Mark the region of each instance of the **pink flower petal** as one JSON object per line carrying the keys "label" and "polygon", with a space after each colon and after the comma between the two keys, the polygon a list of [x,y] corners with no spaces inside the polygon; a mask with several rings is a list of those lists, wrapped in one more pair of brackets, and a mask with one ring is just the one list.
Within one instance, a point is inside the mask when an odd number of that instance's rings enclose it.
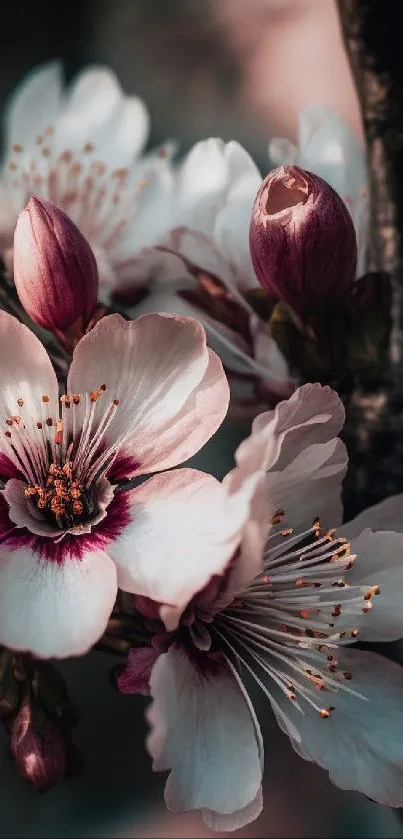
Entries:
{"label": "pink flower petal", "polygon": [[115,601],[117,589],[115,568],[111,559],[102,551],[87,552],[80,561],[72,557],[60,563],[40,559],[28,548],[11,551],[0,550],[0,643],[12,649],[30,652],[40,657],[55,657],[59,658],[86,653],[100,637],[104,631]]}
{"label": "pink flower petal", "polygon": [[305,385],[297,390],[289,400],[280,403],[274,411],[261,414],[255,419],[251,436],[241,443],[236,454],[237,464],[249,463],[249,468],[262,468],[267,470],[266,484],[271,516],[279,509],[285,512],[284,526],[289,527],[310,527],[316,517],[320,517],[323,528],[336,527],[342,519],[341,489],[348,462],[346,447],[337,436],[342,426],[344,418],[344,408],[337,394],[328,387],[317,385]]}
{"label": "pink flower petal", "polygon": [[[47,353],[41,343],[29,329],[7,313],[0,311],[0,358],[8,362],[2,365],[0,373],[0,421],[2,429],[6,431],[5,420],[11,416],[21,416],[27,428],[37,433],[36,422],[49,416],[54,419],[58,414],[58,391],[57,380]],[[42,401],[45,395],[46,401]]]}
{"label": "pink flower petal", "polygon": [[149,684],[152,669],[161,652],[151,647],[129,649],[125,670],[117,677],[117,685],[120,692],[127,694],[135,694],[150,695]]}
{"label": "pink flower petal", "polygon": [[216,430],[226,414],[229,396],[228,386],[220,361],[206,346],[205,331],[195,320],[162,314],[150,314],[130,323],[117,315],[106,316],[91,332],[80,341],[75,351],[68,379],[68,391],[79,393],[96,390],[103,382],[106,386],[106,397],[111,400],[118,399],[119,405],[108,431],[109,441],[118,443],[121,456],[131,456],[134,465],[131,474],[141,474],[177,465],[200,449]]}
{"label": "pink flower petal", "polygon": [[259,814],[261,801],[260,793],[262,774],[262,749],[260,732],[243,690],[225,664],[204,657],[206,671],[198,670],[186,653],[172,647],[168,653],[161,655],[152,671],[150,685],[153,702],[148,711],[151,730],[147,744],[156,770],[171,770],[166,786],[165,797],[168,808],[174,811],[201,809],[204,820],[211,826],[219,825],[221,829],[232,830],[240,828]]}
{"label": "pink flower petal", "polygon": [[267,454],[266,469],[284,469],[299,452],[311,445],[330,441],[336,437],[342,430],[345,418],[345,413],[343,405],[336,392],[329,387],[318,384],[307,384],[297,389],[289,399],[278,404],[275,410],[260,414],[253,423],[253,434],[265,430],[273,438],[271,447]]}
{"label": "pink flower petal", "polygon": [[190,469],[180,469],[152,477],[131,492],[131,522],[108,550],[117,565],[119,587],[177,608],[176,617],[194,594],[202,589],[213,575],[223,573],[239,542],[250,505],[250,495],[246,492],[237,494],[230,498],[221,484],[212,476]]}

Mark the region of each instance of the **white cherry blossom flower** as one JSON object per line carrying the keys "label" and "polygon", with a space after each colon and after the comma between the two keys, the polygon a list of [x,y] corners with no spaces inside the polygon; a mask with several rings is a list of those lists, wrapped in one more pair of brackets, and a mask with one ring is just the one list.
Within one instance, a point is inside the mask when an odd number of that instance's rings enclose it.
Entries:
{"label": "white cherry blossom flower", "polygon": [[[139,597],[136,606],[146,616],[151,646],[133,650],[118,684],[124,692],[147,692],[148,684],[152,699],[147,715],[152,729],[147,742],[155,770],[170,770],[164,797],[170,810],[200,809],[205,823],[217,830],[237,830],[258,816],[262,808],[263,745],[258,721],[247,691],[245,676],[255,681],[298,754],[326,769],[334,782],[342,788],[356,790],[385,805],[400,807],[403,803],[403,745],[400,733],[403,720],[403,668],[374,653],[353,649],[355,640],[387,641],[401,637],[403,622],[401,598],[403,535],[392,530],[376,532],[377,525],[391,527],[395,518],[402,522],[402,496],[368,512],[349,525],[342,526],[341,483],[347,467],[347,453],[338,436],[344,422],[344,409],[336,393],[328,387],[306,384],[273,411],[257,416],[251,435],[237,450],[236,467],[222,482],[229,499],[255,475],[264,475],[255,484],[248,518],[242,529],[232,558],[215,576],[206,571],[204,587],[188,588],[188,605],[184,611]],[[149,597],[153,598],[153,586],[150,580]]]}
{"label": "white cherry blossom flower", "polygon": [[169,210],[159,199],[170,187],[169,145],[148,156],[141,156],[148,138],[149,118],[146,107],[139,97],[125,95],[112,71],[100,66],[89,67],[82,71],[68,88],[64,90],[60,62],[52,62],[34,70],[22,82],[9,101],[5,117],[5,151],[0,180],[0,249],[8,267],[12,268],[12,250],[13,234],[17,216],[33,194],[52,201],[69,215],[89,241],[97,259],[100,276],[102,297],[107,299],[111,288],[130,274],[131,260],[140,247],[153,243],[166,228],[165,219],[157,210]]}
{"label": "white cherry blossom flower", "polygon": [[[232,511],[223,504],[221,484],[209,475],[186,468],[166,471],[188,459],[210,438],[223,420],[228,406],[228,387],[219,358],[207,347],[203,327],[192,319],[153,314],[129,323],[119,315],[106,316],[77,343],[65,387],[60,399],[57,379],[44,347],[31,331],[11,316],[0,311],[0,480],[0,644],[15,650],[27,650],[41,657],[61,657],[84,653],[102,636],[115,601],[117,587],[146,595],[151,579],[160,599],[179,609],[186,603],[188,582],[183,587],[183,576],[169,571],[172,559],[185,565],[196,546],[201,561],[191,576],[196,589],[203,585],[206,568],[222,568],[222,553],[231,556],[237,536],[232,519],[238,523],[247,513],[247,503],[239,492]],[[161,472],[133,488],[124,488],[128,480],[155,472]],[[222,516],[227,519],[227,537],[223,535]],[[166,569],[159,577],[159,563],[164,558]]]}

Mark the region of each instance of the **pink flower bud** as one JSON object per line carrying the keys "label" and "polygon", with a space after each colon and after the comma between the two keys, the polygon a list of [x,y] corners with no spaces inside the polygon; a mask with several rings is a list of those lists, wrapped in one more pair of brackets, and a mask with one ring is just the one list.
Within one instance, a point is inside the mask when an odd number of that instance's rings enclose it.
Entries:
{"label": "pink flower bud", "polygon": [[56,728],[39,708],[33,708],[27,700],[22,705],[12,724],[11,737],[11,751],[20,772],[38,789],[45,789],[65,778],[65,747],[62,737]]}
{"label": "pink flower bud", "polygon": [[82,333],[90,319],[97,300],[98,276],[95,258],[89,244],[69,217],[51,202],[32,196],[26,208],[19,214],[14,237],[14,279],[19,298],[26,311],[35,323],[55,333]]}
{"label": "pink flower bud", "polygon": [[275,298],[286,302],[303,317],[343,300],[355,278],[357,255],[356,237],[353,223],[346,205],[333,189],[323,179],[296,166],[287,165],[280,167],[269,174],[261,185],[254,204],[250,228],[250,251],[257,278],[264,289]]}

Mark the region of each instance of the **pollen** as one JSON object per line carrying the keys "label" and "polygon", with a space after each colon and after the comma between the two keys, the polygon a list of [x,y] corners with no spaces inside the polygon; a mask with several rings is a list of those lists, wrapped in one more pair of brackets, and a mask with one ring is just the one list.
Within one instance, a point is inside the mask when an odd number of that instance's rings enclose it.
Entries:
{"label": "pollen", "polygon": [[330,715],[335,709],[333,706],[328,707],[330,708],[320,710],[319,713],[322,719],[328,719]]}
{"label": "pollen", "polygon": [[121,179],[125,178],[128,174],[128,169],[124,168],[119,168],[121,169],[117,169],[112,172],[112,177],[114,178]]}
{"label": "pollen", "polygon": [[82,517],[87,510],[88,505],[83,486],[80,482],[73,479],[72,463],[68,461],[62,466],[52,463],[49,468],[45,486],[35,485],[28,486],[25,490],[25,496],[35,502],[37,507],[47,513],[49,518],[61,529],[65,529],[81,522]]}
{"label": "pollen", "polygon": [[106,385],[101,385],[96,391],[92,391],[90,394],[90,398],[91,402],[96,402],[100,396],[104,393],[106,389]]}

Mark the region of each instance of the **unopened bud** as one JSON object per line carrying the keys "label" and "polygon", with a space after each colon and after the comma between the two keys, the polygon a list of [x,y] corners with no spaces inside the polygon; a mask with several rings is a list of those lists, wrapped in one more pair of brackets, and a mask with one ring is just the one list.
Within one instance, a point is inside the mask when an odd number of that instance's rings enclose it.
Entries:
{"label": "unopened bud", "polygon": [[51,202],[32,196],[26,208],[19,214],[14,237],[14,280],[19,297],[25,310],[36,324],[56,334],[67,334],[68,342],[74,343],[74,335],[80,336],[90,320],[97,300],[98,274],[95,258],[89,244],[70,218]]}
{"label": "unopened bud", "polygon": [[38,706],[34,705],[27,699],[22,704],[12,724],[11,733],[11,751],[20,772],[38,789],[46,789],[64,778],[66,773],[65,758],[65,746],[61,735],[57,729]]}
{"label": "unopened bud", "polygon": [[250,251],[257,278],[265,290],[276,299],[285,301],[303,318],[343,300],[355,278],[357,255],[356,237],[353,223],[347,207],[331,186],[321,178],[295,166],[288,165],[280,167],[269,174],[261,185],[254,204],[250,228]]}

